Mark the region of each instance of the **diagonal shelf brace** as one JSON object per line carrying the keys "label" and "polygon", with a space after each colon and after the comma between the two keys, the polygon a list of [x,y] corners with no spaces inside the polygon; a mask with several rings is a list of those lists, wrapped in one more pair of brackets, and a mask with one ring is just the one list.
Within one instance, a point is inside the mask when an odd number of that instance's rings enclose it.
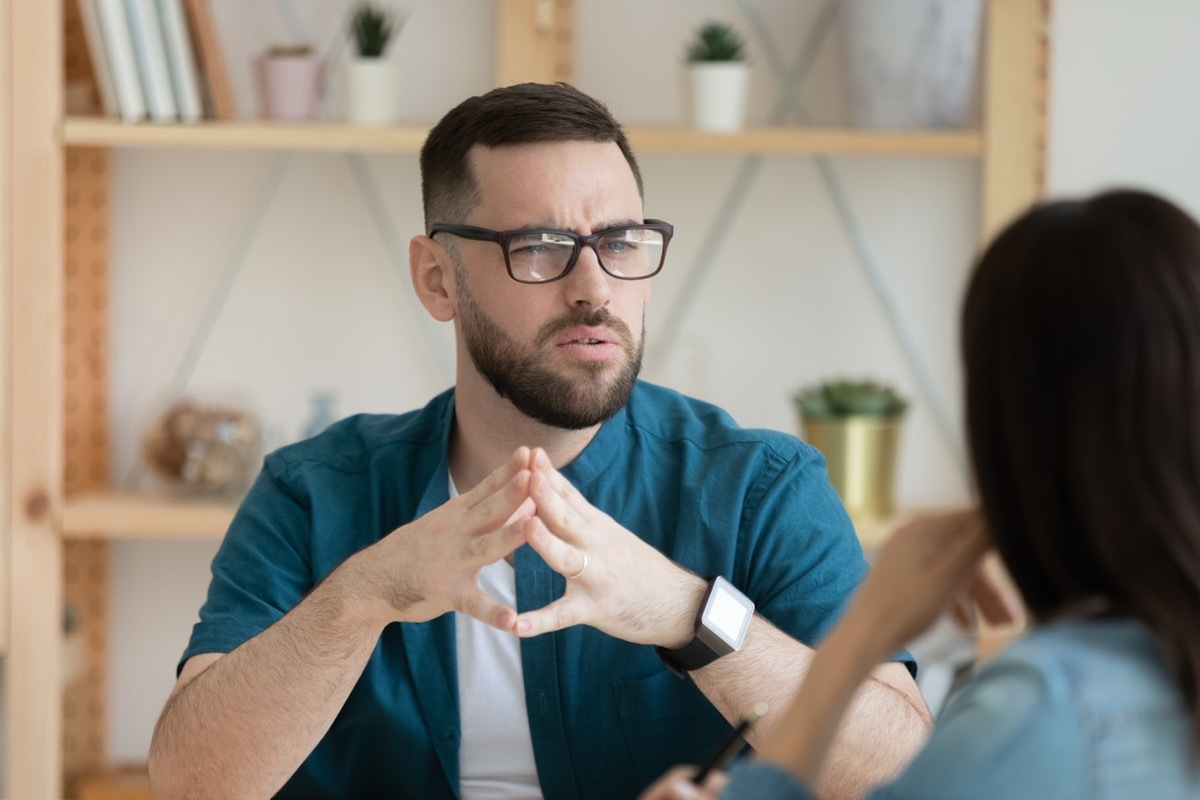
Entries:
{"label": "diagonal shelf brace", "polygon": [[[347,153],[345,158],[369,211],[376,230],[402,287],[409,286],[409,274],[407,252],[400,241],[388,218],[383,197],[372,177],[361,154]],[[440,330],[416,297],[414,292],[403,291],[422,331],[427,349],[446,385],[453,384],[455,356],[440,335]]]}
{"label": "diagonal shelf brace", "polygon": [[[769,31],[756,7],[743,1],[741,5],[757,34],[767,42],[764,52],[772,70],[781,81],[780,98],[771,116],[771,122],[779,123],[783,121],[789,108],[794,103],[786,98],[797,91],[810,69],[830,23],[834,17],[832,7],[837,3],[829,0],[801,50],[795,65],[789,69],[785,67],[777,50],[770,44]],[[661,340],[663,344],[650,357],[651,363],[660,367],[678,341],[683,326],[715,265],[716,256],[732,225],[713,225],[701,249],[701,254],[690,271],[692,276],[668,311]],[[731,221],[739,215],[762,166],[763,155],[753,154],[745,157],[723,201],[717,219]]]}
{"label": "diagonal shelf brace", "polygon": [[277,155],[249,214],[229,255],[200,320],[170,384],[171,392],[178,395],[184,391],[215,327],[216,322],[246,262],[251,246],[276,195],[293,157],[293,153],[285,152]]}
{"label": "diagonal shelf brace", "polygon": [[[855,254],[903,354],[914,375],[920,392],[947,447],[955,459],[962,475],[969,478],[969,470],[963,446],[933,377],[886,280],[832,161],[828,156],[817,155],[814,161]],[[781,89],[772,117],[773,122],[779,123],[792,111],[801,122],[809,120],[800,95],[804,77],[814,61],[817,51],[830,30],[840,8],[836,0],[827,0],[821,9],[812,30],[803,47],[794,70],[786,74],[781,71],[783,63],[759,8],[749,0],[739,0],[739,4],[763,45],[768,65],[780,80]]]}
{"label": "diagonal shelf brace", "polygon": [[[650,357],[655,366],[660,366],[677,343],[684,322],[698,298],[705,282],[712,272],[722,245],[728,236],[732,225],[710,225],[706,238],[701,247],[700,255],[690,271],[691,279],[685,282],[679,295],[669,309],[661,338],[662,344]],[[762,165],[763,156],[753,155],[744,159],[727,193],[717,216],[717,220],[733,220],[743,207]]]}
{"label": "diagonal shelf brace", "polygon": [[[252,243],[280,186],[293,157],[292,152],[282,152],[275,156],[261,188],[227,258],[224,266],[168,386],[169,395],[182,395],[187,387],[219,317],[244,266]],[[135,486],[143,476],[143,466],[140,460],[135,460],[123,485]]]}
{"label": "diagonal shelf brace", "polygon": [[854,251],[878,302],[916,379],[921,393],[933,417],[943,440],[953,455],[962,474],[968,477],[969,471],[964,450],[930,371],[880,267],[879,263],[855,214],[843,184],[828,157],[820,156],[815,158],[816,166]]}

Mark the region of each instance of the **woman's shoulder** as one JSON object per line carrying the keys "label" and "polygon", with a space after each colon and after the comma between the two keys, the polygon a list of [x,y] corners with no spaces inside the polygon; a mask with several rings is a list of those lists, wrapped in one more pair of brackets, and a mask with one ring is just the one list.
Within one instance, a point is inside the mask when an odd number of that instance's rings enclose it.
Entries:
{"label": "woman's shoulder", "polygon": [[1200,788],[1199,776],[1189,767],[1190,715],[1151,632],[1137,621],[1113,619],[1072,619],[1036,628],[983,666],[947,705],[928,747],[899,784],[939,786],[939,792],[928,797],[952,797],[954,788],[973,787],[989,797],[1093,797],[1097,796],[1190,797]]}
{"label": "woman's shoulder", "polygon": [[1118,620],[1072,620],[1036,628],[988,662],[947,702],[927,747],[894,785],[879,792],[878,797],[1094,797],[1098,793],[1114,796],[1187,796],[1192,779],[1186,772],[1188,717],[1150,633],[1138,623]]}
{"label": "woman's shoulder", "polygon": [[1137,620],[1118,618],[1082,618],[1064,620],[1037,627],[979,670],[979,678],[1038,675],[1048,697],[1084,706],[1088,714],[1124,713],[1137,708],[1179,708],[1181,699],[1173,683],[1168,665],[1151,631]]}

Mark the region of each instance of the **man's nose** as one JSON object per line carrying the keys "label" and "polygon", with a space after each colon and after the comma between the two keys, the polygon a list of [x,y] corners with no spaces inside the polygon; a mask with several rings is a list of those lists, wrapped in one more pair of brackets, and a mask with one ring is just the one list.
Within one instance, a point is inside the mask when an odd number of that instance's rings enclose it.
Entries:
{"label": "man's nose", "polygon": [[584,245],[581,250],[576,263],[563,281],[567,293],[568,301],[571,305],[586,305],[596,308],[603,308],[609,303],[611,296],[611,278],[605,273],[600,265],[598,255],[592,246]]}

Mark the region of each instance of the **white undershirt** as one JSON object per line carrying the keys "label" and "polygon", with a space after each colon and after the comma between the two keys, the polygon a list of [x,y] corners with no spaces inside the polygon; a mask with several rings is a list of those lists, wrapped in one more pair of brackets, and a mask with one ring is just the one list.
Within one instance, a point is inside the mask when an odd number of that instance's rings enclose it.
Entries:
{"label": "white undershirt", "polygon": [[[543,800],[536,769],[525,698],[519,638],[466,615],[455,612],[459,701],[462,735],[460,749],[460,793],[462,800]],[[480,588],[498,602],[516,608],[514,568],[502,559],[482,568],[478,581]],[[458,495],[451,479],[450,486],[451,497]]]}

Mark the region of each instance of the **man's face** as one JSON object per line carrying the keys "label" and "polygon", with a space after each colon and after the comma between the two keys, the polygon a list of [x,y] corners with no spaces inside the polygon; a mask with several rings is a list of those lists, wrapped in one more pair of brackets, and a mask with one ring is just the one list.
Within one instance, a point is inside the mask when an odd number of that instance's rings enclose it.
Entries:
{"label": "man's face", "polygon": [[[590,428],[614,415],[628,400],[641,366],[644,335],[644,312],[650,281],[623,281],[603,273],[592,249],[584,247],[571,271],[560,280],[540,285],[521,284],[508,277],[501,248],[494,243],[459,240],[451,248],[458,253],[455,272],[459,337],[479,376],[524,414],[547,425],[570,429]],[[584,235],[623,224],[640,224],[643,206],[631,170],[614,143],[568,142],[497,148],[476,148],[471,158],[482,198],[465,223],[500,231],[534,227],[567,230]]]}

